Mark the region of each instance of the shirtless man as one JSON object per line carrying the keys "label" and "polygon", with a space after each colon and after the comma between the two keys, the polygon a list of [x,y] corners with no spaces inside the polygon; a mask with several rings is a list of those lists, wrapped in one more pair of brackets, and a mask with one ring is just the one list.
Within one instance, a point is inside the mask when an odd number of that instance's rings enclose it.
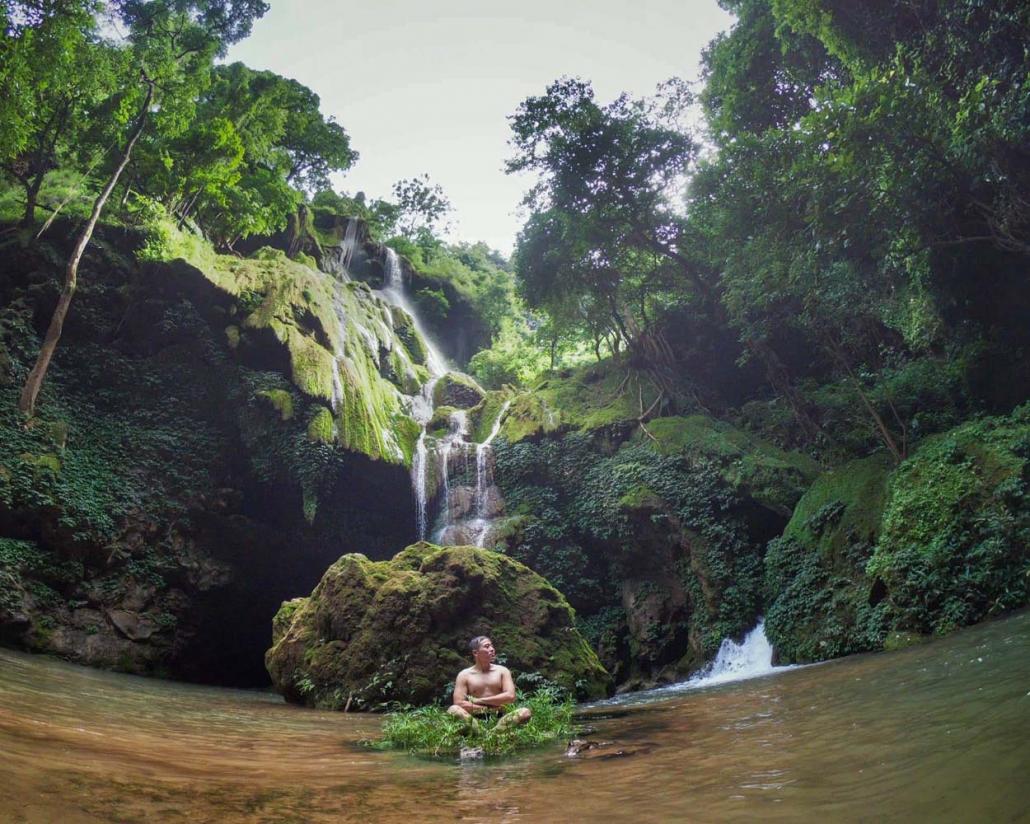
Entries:
{"label": "shirtless man", "polygon": [[[463,670],[458,674],[455,684],[449,713],[474,723],[474,715],[498,710],[516,700],[515,686],[510,672],[506,667],[493,663],[497,655],[490,637],[478,636],[470,641],[469,646],[474,662],[473,666]],[[510,724],[524,724],[531,719],[531,709],[524,707],[504,716],[498,723],[498,727]]]}

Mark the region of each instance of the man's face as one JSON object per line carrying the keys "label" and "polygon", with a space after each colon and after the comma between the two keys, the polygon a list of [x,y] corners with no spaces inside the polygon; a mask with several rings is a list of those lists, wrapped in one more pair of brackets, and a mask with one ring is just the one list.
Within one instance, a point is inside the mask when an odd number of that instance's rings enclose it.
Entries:
{"label": "man's face", "polygon": [[496,657],[496,652],[491,639],[485,638],[480,644],[474,655],[477,664],[484,663],[492,663]]}

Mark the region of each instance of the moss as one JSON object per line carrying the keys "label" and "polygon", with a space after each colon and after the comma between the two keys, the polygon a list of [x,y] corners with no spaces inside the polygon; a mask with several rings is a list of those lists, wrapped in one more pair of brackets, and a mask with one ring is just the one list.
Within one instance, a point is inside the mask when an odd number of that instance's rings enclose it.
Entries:
{"label": "moss", "polygon": [[769,544],[765,560],[767,588],[770,602],[766,615],[766,631],[784,662],[814,661],[881,647],[888,621],[884,605],[880,604],[875,583],[863,573],[878,537],[891,463],[883,454],[850,462],[819,477],[800,500],[782,536]]}
{"label": "moss", "polygon": [[284,390],[262,390],[255,393],[256,396],[265,399],[279,414],[281,420],[288,421],[293,417],[294,411],[293,397],[290,393]]}
{"label": "moss", "polygon": [[635,421],[647,410],[656,411],[652,406],[659,398],[659,392],[645,375],[610,361],[568,371],[559,375],[553,375],[533,388],[528,394],[518,396],[513,402],[504,430],[505,437],[511,442],[537,437],[560,429],[587,431]]}
{"label": "moss", "polygon": [[314,257],[302,251],[293,256],[295,261],[314,270],[318,270],[318,264]]}
{"label": "moss", "polygon": [[[804,454],[782,450],[727,423],[701,415],[652,419],[646,425],[652,444],[662,454],[695,454],[718,463],[727,482],[774,511],[788,516],[801,495],[820,471],[819,464]],[[642,440],[649,437],[641,431],[635,438]]]}
{"label": "moss", "polygon": [[455,372],[448,372],[437,381],[433,393],[434,405],[445,405],[467,410],[477,406],[484,398],[484,390],[470,377],[464,374]]}
{"label": "moss", "polygon": [[479,444],[485,442],[491,433],[507,403],[509,407],[513,394],[510,390],[487,391],[481,403],[469,411],[470,429],[472,439]]}
{"label": "moss", "polygon": [[[392,702],[423,703],[440,698],[467,661],[463,652],[469,636],[491,634],[510,667],[522,673],[539,673],[577,695],[598,697],[607,693],[611,681],[588,646],[575,629],[572,611],[562,595],[544,580],[519,563],[500,554],[471,547],[439,547],[421,542],[397,554],[391,561],[375,562],[356,554],[343,556],[329,569],[306,603],[297,609],[289,625],[265,657],[274,684],[291,701],[336,708],[349,700],[355,708],[382,709]],[[298,690],[297,682],[311,683],[311,689]],[[276,618],[279,628],[286,619]]]}
{"label": "moss", "polygon": [[819,477],[798,503],[784,533],[784,537],[796,540],[803,545],[817,551],[831,563],[835,563],[849,543],[864,542],[872,546],[878,538],[885,500],[888,476],[892,466],[889,457],[881,454],[850,462]]}
{"label": "moss", "polygon": [[[165,228],[168,236],[163,254],[181,256],[213,284],[235,297],[243,318],[241,328],[269,332],[288,351],[291,382],[310,399],[334,403],[339,445],[378,460],[410,464],[419,429],[406,413],[400,390],[413,393],[425,381],[426,373],[416,362],[425,358],[409,318],[387,306],[363,284],[340,284],[329,276],[288,257],[281,251],[264,246],[248,259],[215,255],[207,246],[172,227]],[[381,363],[380,352],[391,354]]]}
{"label": "moss", "polygon": [[55,475],[61,472],[62,465],[59,456],[53,453],[34,454],[28,452],[24,452],[18,455],[19,460],[31,467],[38,478],[41,474],[49,473]]}
{"label": "moss", "polygon": [[890,479],[880,538],[867,572],[884,580],[897,629],[919,632],[944,632],[1026,604],[1030,599],[1030,436],[1030,403],[1005,416],[971,421],[948,432],[927,439],[913,455],[899,466]]}
{"label": "moss", "polygon": [[328,444],[333,442],[335,438],[335,423],[332,413],[324,407],[319,406],[311,417],[308,424],[307,431],[307,436],[310,441],[317,443],[323,443]]}

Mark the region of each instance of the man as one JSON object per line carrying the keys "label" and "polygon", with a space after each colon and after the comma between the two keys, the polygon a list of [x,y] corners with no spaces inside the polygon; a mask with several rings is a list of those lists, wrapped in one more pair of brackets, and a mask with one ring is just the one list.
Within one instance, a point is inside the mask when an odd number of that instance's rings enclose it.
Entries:
{"label": "man", "polygon": [[[515,687],[510,671],[505,667],[494,663],[496,652],[491,639],[486,636],[477,636],[470,641],[469,646],[474,662],[473,666],[461,671],[456,679],[449,713],[470,722],[475,726],[475,715],[491,712],[500,712],[501,708],[516,701]],[[498,727],[529,722],[532,711],[524,706],[504,716],[498,723]]]}

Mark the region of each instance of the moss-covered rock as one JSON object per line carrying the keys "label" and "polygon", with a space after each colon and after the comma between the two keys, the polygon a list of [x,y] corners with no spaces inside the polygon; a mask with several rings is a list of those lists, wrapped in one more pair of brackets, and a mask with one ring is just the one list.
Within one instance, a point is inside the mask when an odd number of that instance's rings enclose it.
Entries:
{"label": "moss-covered rock", "polygon": [[[380,558],[415,538],[415,512],[407,467],[341,448],[329,403],[306,394],[293,381],[288,348],[268,329],[242,323],[263,305],[278,274],[289,280],[297,265],[274,253],[224,264],[197,238],[183,238],[184,254],[214,271],[223,265],[239,267],[240,287],[224,288],[183,260],[136,260],[145,235],[104,225],[82,259],[80,288],[31,422],[18,413],[16,395],[36,355],[59,290],[61,268],[74,240],[74,225],[59,218],[40,244],[6,243],[0,258],[0,334],[16,380],[0,387],[0,642],[68,658],[84,664],[226,684],[266,684],[267,621],[284,598],[307,589],[339,554],[358,548]],[[328,333],[312,311],[318,295],[280,282],[277,289],[296,289],[296,298],[283,307],[286,322],[327,353]],[[352,296],[369,318],[384,318],[384,307],[363,289]],[[370,358],[393,336],[386,326],[371,345],[355,341]]]}
{"label": "moss-covered rock", "polygon": [[[551,377],[544,398],[531,391],[514,398],[496,447],[496,475],[511,516],[496,531],[498,546],[553,581],[576,607],[584,628],[621,687],[640,687],[685,677],[711,659],[725,636],[741,637],[756,621],[762,602],[762,557],[766,541],[781,531],[789,513],[818,470],[804,455],[784,452],[730,426],[699,415],[641,420],[641,398],[633,373],[614,382],[598,372],[597,384],[605,386],[596,403],[580,404],[574,418],[552,421],[526,416],[526,410],[547,410],[548,397],[585,396],[584,372],[578,372],[572,389],[563,388]],[[632,399],[610,395],[611,391],[633,394]]]}
{"label": "moss-covered rock", "polygon": [[811,661],[872,649],[895,648],[1030,603],[1030,505],[1026,487],[1030,476],[1030,407],[1024,405],[1011,415],[971,421],[948,432],[927,438],[915,453],[892,471],[888,459],[876,456],[849,463],[820,478],[800,502],[782,537],[771,542],[766,557],[767,583],[771,603],[767,613],[767,632],[784,661]]}
{"label": "moss-covered rock", "polygon": [[1007,416],[970,421],[942,435],[929,437],[911,457],[900,465],[890,479],[879,540],[867,571],[884,582],[893,628],[920,633],[945,632],[1030,603],[1030,405],[1026,403]]}
{"label": "moss-covered rock", "polygon": [[478,405],[484,398],[485,392],[472,378],[461,373],[449,372],[438,380],[433,390],[434,403],[438,406],[448,406],[460,409],[470,409]]}
{"label": "moss-covered rock", "polygon": [[891,463],[883,454],[848,463],[819,477],[799,502],[782,536],[770,542],[765,560],[768,603],[765,628],[782,662],[808,662],[881,647],[888,623],[882,602],[882,586],[866,575],[865,568],[879,535]]}
{"label": "moss-covered rock", "polygon": [[275,620],[274,644],[266,656],[266,665],[277,689],[290,701],[321,707],[380,709],[393,702],[422,704],[444,697],[459,670],[468,665],[467,642],[473,635],[490,634],[506,664],[518,676],[537,675],[587,699],[607,695],[612,681],[574,625],[574,614],[564,597],[553,586],[518,562],[497,553],[470,547],[441,547],[421,542],[406,549],[387,562],[374,562],[359,554],[344,555],[328,570],[309,598],[287,602]]}
{"label": "moss-covered rock", "polygon": [[637,434],[637,438],[650,438],[661,455],[688,454],[699,456],[719,465],[727,481],[761,504],[785,516],[789,516],[795,504],[821,471],[817,462],[802,453],[783,450],[727,423],[702,415],[691,415],[684,417],[666,417],[653,419]]}
{"label": "moss-covered rock", "polygon": [[590,431],[633,424],[647,412],[649,418],[659,414],[662,406],[662,395],[644,373],[606,361],[602,363],[567,371],[550,377],[514,399],[502,431],[508,441],[514,443],[524,439],[535,439],[556,431]]}
{"label": "moss-covered rock", "polygon": [[[198,240],[172,226],[161,226],[161,242],[148,246],[148,261],[181,261],[170,273],[171,277],[186,281],[200,276],[235,299],[230,312],[239,320],[227,334],[229,343],[244,363],[286,364],[291,382],[308,398],[331,405],[336,419],[335,436],[342,447],[377,460],[410,465],[419,428],[409,416],[403,395],[416,393],[427,376],[420,366],[426,356],[407,315],[386,304],[363,283],[345,283],[290,258],[280,249],[263,246],[246,259],[215,254]],[[280,356],[273,351],[276,344],[284,350]]]}

